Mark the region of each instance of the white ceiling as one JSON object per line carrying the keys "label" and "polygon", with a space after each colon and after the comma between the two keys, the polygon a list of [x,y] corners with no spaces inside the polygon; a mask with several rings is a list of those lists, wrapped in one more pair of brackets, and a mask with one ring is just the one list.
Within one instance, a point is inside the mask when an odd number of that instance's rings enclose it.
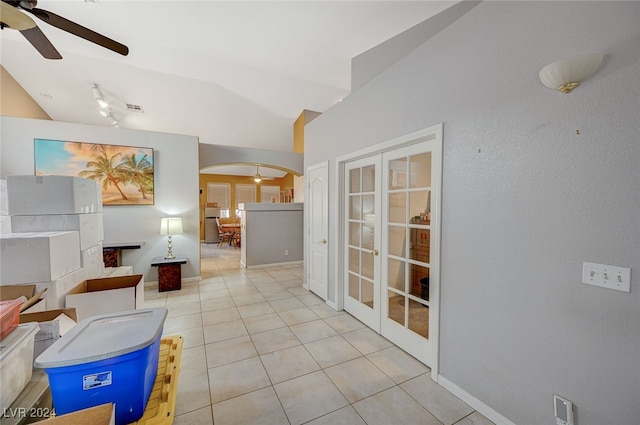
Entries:
{"label": "white ceiling", "polygon": [[[268,149],[292,152],[293,123],[303,109],[324,112],[350,93],[350,62],[352,58],[447,8],[457,2],[405,1],[159,1],[87,0],[43,1],[37,7],[55,13],[127,45],[131,53],[124,57],[53,27],[35,18],[37,24],[63,56],[62,60],[46,60],[16,31],[6,29],[0,32],[1,64],[54,120],[95,125],[111,125],[100,114],[90,89],[92,83],[98,84],[121,127],[198,136],[201,143]],[[141,105],[145,113],[127,111],[126,103]]]}

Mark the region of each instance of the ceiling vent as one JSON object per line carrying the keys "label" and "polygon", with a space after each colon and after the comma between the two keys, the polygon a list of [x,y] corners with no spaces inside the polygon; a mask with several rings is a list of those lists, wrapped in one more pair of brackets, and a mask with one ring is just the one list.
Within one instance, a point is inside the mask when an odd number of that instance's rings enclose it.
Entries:
{"label": "ceiling vent", "polygon": [[143,108],[139,105],[131,104],[127,103],[126,105],[128,110],[133,112],[144,113]]}

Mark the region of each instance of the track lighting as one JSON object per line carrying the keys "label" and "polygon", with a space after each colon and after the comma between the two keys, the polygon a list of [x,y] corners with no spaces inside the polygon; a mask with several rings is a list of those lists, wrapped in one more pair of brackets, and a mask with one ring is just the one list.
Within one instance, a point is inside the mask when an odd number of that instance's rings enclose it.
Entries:
{"label": "track lighting", "polygon": [[111,108],[110,108],[108,103],[104,99],[102,94],[97,83],[93,83],[91,89],[93,96],[97,102],[100,107],[99,113],[103,116],[108,119],[112,126],[119,127],[118,121],[113,117]]}
{"label": "track lighting", "polygon": [[110,105],[105,101],[99,88],[97,84],[94,84],[92,88],[92,92],[95,99],[101,108],[106,108]]}

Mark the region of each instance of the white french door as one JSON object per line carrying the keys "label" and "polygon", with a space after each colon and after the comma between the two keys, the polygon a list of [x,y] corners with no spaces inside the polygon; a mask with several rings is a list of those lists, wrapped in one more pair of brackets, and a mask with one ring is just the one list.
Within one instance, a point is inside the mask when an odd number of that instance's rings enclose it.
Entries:
{"label": "white french door", "polygon": [[439,259],[438,252],[437,232],[432,232],[432,227],[438,218],[435,202],[439,197],[440,173],[438,144],[427,142],[383,153],[383,179],[384,205],[381,218],[384,224],[383,241],[381,304],[382,309],[381,334],[426,364],[432,365],[434,356],[433,333],[433,324],[437,322],[438,305],[436,297]]}
{"label": "white french door", "polygon": [[345,165],[345,215],[346,219],[345,228],[345,244],[347,248],[345,254],[345,297],[344,305],[345,309],[374,330],[380,332],[380,258],[379,254],[380,244],[380,185],[381,181],[380,172],[381,156],[375,156],[350,162]]}
{"label": "white french door", "polygon": [[344,258],[344,306],[345,310],[424,363],[432,367],[432,376],[437,375],[437,350],[439,303],[439,245],[442,145],[441,132],[426,135],[415,143],[396,148],[389,148],[380,153],[344,163]]}

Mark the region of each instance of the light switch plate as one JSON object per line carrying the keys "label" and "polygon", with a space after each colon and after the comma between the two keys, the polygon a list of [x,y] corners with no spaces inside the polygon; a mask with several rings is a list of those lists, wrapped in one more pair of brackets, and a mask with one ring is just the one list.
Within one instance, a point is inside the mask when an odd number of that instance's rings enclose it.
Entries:
{"label": "light switch plate", "polygon": [[588,262],[583,262],[582,283],[593,285],[625,292],[630,292],[631,270],[630,268],[620,267]]}

